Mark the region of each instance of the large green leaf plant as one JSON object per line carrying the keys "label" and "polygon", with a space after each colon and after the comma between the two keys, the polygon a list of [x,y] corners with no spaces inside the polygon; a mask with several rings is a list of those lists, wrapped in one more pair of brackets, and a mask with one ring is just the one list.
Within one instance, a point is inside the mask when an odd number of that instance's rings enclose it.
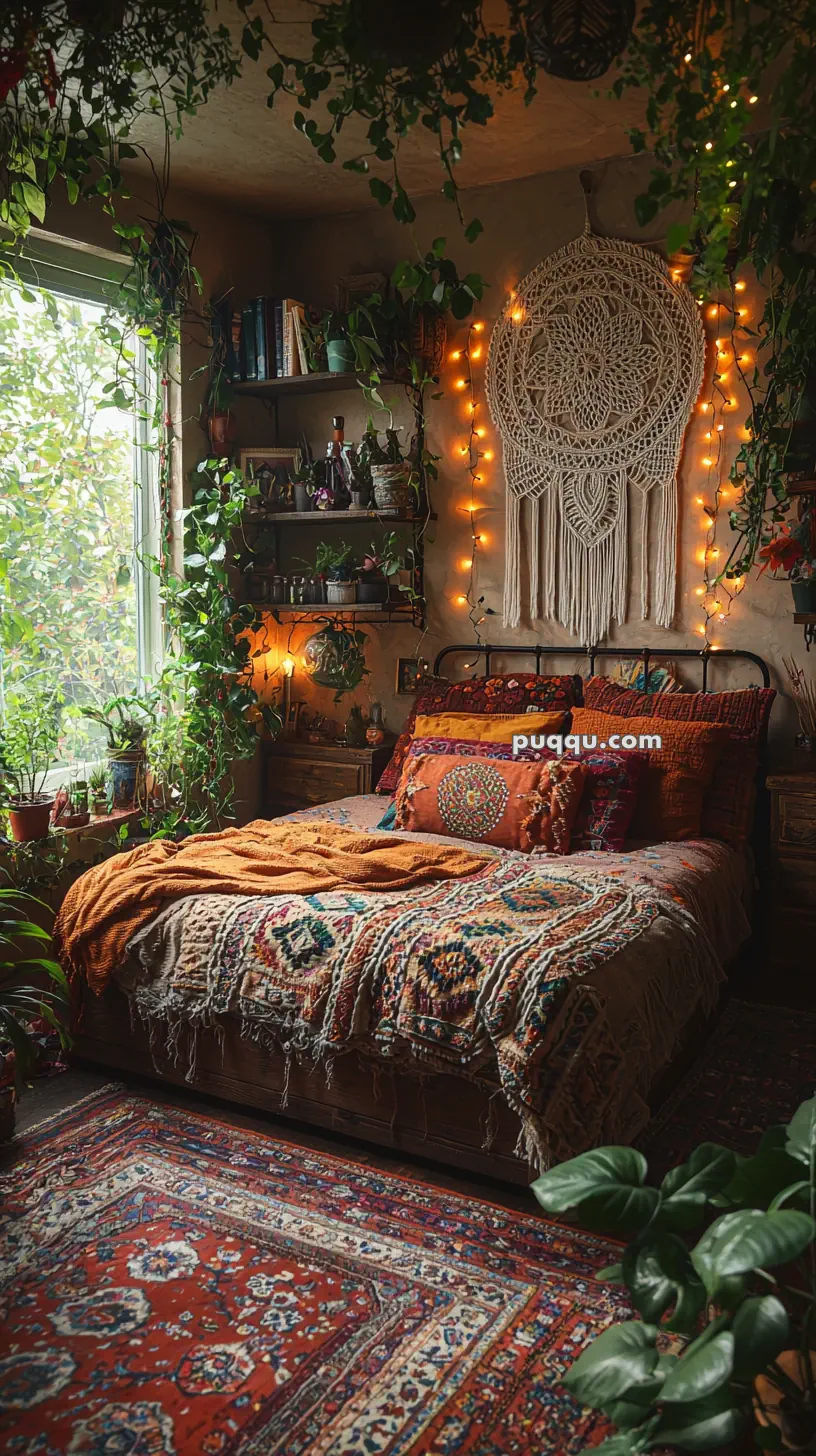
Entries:
{"label": "large green leaf plant", "polygon": [[66,1025],[70,1001],[67,980],[60,965],[49,956],[27,954],[31,941],[38,950],[48,951],[51,945],[50,932],[31,918],[31,908],[44,909],[43,902],[13,887],[0,887],[0,1043],[9,1043],[15,1052],[15,1076],[18,1089],[33,1066],[34,1046],[29,1028],[36,1019],[43,1018],[57,1031],[62,1045],[70,1045],[70,1039]]}
{"label": "large green leaf plant", "polygon": [[587,1152],[543,1174],[533,1185],[534,1196],[549,1215],[570,1215],[585,1227],[629,1237],[620,1262],[605,1274],[625,1286],[638,1319],[611,1325],[590,1344],[567,1373],[564,1384],[581,1403],[601,1410],[618,1429],[597,1450],[605,1456],[630,1456],[671,1447],[692,1451],[724,1449],[751,1423],[758,1448],[816,1452],[816,1097],[802,1104],[788,1125],[769,1128],[754,1156],[744,1157],[714,1143],[704,1143],[657,1185],[648,1184],[646,1158],[631,1147],[606,1147]]}

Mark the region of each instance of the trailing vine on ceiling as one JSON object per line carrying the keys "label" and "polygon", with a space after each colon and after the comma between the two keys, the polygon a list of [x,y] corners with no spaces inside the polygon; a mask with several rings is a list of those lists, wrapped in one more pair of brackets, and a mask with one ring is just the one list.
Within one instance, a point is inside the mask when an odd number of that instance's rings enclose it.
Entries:
{"label": "trailing vine on ceiling", "polygon": [[752,404],[747,433],[731,474],[739,499],[729,518],[737,539],[721,567],[720,578],[740,578],[750,569],[789,511],[787,476],[792,469],[812,472],[816,459],[816,441],[811,433],[816,381],[816,189],[816,2],[794,0],[782,10],[767,3],[725,3],[721,0],[650,0],[642,9],[613,90],[618,95],[631,86],[648,88],[647,127],[630,133],[635,151],[653,150],[655,163],[648,188],[636,201],[637,220],[644,227],[670,203],[691,204],[691,218],[668,227],[668,252],[691,255],[691,285],[701,299],[712,297],[722,304],[722,331],[728,333],[739,304],[732,287],[737,270],[748,265],[767,290],[764,311],[755,328],[756,362],[750,373],[736,364]]}

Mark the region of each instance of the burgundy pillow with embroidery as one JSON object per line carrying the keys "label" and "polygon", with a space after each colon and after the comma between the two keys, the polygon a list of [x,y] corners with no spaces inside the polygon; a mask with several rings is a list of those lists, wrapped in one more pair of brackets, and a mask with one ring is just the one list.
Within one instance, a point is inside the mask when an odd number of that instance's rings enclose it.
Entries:
{"label": "burgundy pillow with embroidery", "polygon": [[486,714],[523,712],[526,708],[565,711],[582,703],[582,680],[579,675],[542,676],[534,673],[494,674],[455,683],[444,679],[427,679],[420,685],[407,721],[395,745],[392,756],[377,785],[377,793],[394,794],[414,732],[416,714],[433,714],[447,711]]}

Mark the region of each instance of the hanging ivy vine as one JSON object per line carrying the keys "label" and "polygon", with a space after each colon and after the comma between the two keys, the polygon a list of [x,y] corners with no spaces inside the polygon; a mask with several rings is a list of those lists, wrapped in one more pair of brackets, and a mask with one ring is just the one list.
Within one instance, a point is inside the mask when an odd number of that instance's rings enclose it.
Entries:
{"label": "hanging ivy vine", "polygon": [[668,227],[668,250],[692,255],[691,285],[702,296],[721,299],[735,324],[737,303],[732,286],[737,270],[748,264],[766,290],[765,308],[755,330],[757,360],[750,373],[736,364],[750,399],[749,437],[736,456],[732,480],[740,495],[729,520],[738,537],[719,575],[738,578],[749,570],[788,512],[787,474],[816,460],[807,427],[816,379],[816,261],[813,232],[816,221],[816,2],[795,0],[782,11],[769,5],[685,0],[650,0],[641,12],[613,90],[619,95],[630,86],[648,88],[647,127],[630,133],[635,150],[653,149],[656,164],[647,190],[635,202],[638,221],[645,226],[670,202],[692,203],[692,219]]}

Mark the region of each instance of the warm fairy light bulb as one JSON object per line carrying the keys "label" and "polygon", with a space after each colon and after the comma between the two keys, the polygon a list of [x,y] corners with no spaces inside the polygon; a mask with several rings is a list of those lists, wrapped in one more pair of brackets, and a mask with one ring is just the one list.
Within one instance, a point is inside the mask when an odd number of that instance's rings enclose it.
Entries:
{"label": "warm fairy light bulb", "polygon": [[460,454],[463,456],[467,456],[469,453],[469,446],[461,446],[460,449]]}
{"label": "warm fairy light bulb", "polygon": [[287,655],[280,661],[280,670],[284,677],[292,677],[295,667],[295,662],[293,658]]}
{"label": "warm fairy light bulb", "polygon": [[724,426],[721,422],[720,424],[718,424],[716,428],[719,433],[723,432],[724,430]]}
{"label": "warm fairy light bulb", "polygon": [[705,564],[706,560],[706,551],[702,551],[698,553],[697,559],[701,564]]}
{"label": "warm fairy light bulb", "polygon": [[474,432],[479,439],[483,438],[486,432],[484,427],[477,427]]}
{"label": "warm fairy light bulb", "polygon": [[730,83],[725,83],[722,88],[723,92],[726,93],[730,91]]}
{"label": "warm fairy light bulb", "polygon": [[746,308],[742,308],[736,311],[739,318],[743,318],[747,317],[748,311]]}
{"label": "warm fairy light bulb", "polygon": [[737,106],[737,102],[735,99],[730,102],[730,108],[734,110]]}
{"label": "warm fairy light bulb", "polygon": [[462,350],[457,349],[452,352],[449,357],[451,361],[456,361],[460,359]]}
{"label": "warm fairy light bulb", "polygon": [[463,570],[467,570],[472,567],[473,562],[471,558],[463,558],[460,563]]}
{"label": "warm fairy light bulb", "polygon": [[472,478],[473,478],[474,482],[478,484],[482,482],[483,477],[479,474],[474,474]]}
{"label": "warm fairy light bulb", "polygon": [[705,143],[705,150],[710,151],[713,147],[713,142],[709,141]]}
{"label": "warm fairy light bulb", "polygon": [[696,589],[696,593],[699,597],[700,596],[704,595],[704,589],[703,587],[699,587],[697,588]]}
{"label": "warm fairy light bulb", "polygon": [[739,280],[734,284],[735,291],[740,292],[744,291],[747,285],[744,280]]}
{"label": "warm fairy light bulb", "polygon": [[461,594],[456,598],[457,604],[462,605],[467,604],[467,597]]}
{"label": "warm fairy light bulb", "polygon": [[698,506],[702,506],[704,502],[703,503],[703,499],[701,496],[696,498],[696,503]]}
{"label": "warm fairy light bulb", "polygon": [[702,458],[702,462],[703,466],[707,467],[711,467],[713,463],[712,458],[707,456]]}
{"label": "warm fairy light bulb", "polygon": [[706,630],[706,626],[703,624],[696,629],[701,635],[705,635]]}
{"label": "warm fairy light bulb", "polygon": [[476,332],[481,332],[485,329],[485,325],[483,321],[477,321],[473,323],[473,330]]}
{"label": "warm fairy light bulb", "polygon": [[692,59],[692,52],[687,52],[684,57],[685,63],[690,63]]}
{"label": "warm fairy light bulb", "polygon": [[703,440],[710,441],[712,437],[712,431],[706,431],[703,436]]}
{"label": "warm fairy light bulb", "polygon": [[463,378],[460,378],[455,381],[455,387],[460,390],[465,389],[467,381]]}
{"label": "warm fairy light bulb", "polygon": [[487,450],[483,452],[483,458],[488,462],[493,460],[494,456],[494,452],[491,450]]}
{"label": "warm fairy light bulb", "polygon": [[730,189],[736,188],[737,184],[736,180],[733,179],[729,181],[728,185]]}
{"label": "warm fairy light bulb", "polygon": [[519,306],[513,309],[511,316],[514,323],[520,323],[523,318],[523,311]]}
{"label": "warm fairy light bulb", "polygon": [[711,549],[711,554],[714,558],[718,558],[720,554],[719,548],[715,547]]}
{"label": "warm fairy light bulb", "polygon": [[748,98],[749,105],[753,105],[757,103],[759,99],[757,95],[753,95]]}
{"label": "warm fairy light bulb", "polygon": [[714,611],[720,611],[722,604],[718,599],[713,602],[713,607]]}
{"label": "warm fairy light bulb", "polygon": [[700,411],[704,413],[710,408],[709,402],[703,401],[699,406]]}
{"label": "warm fairy light bulb", "polygon": [[715,319],[718,317],[720,305],[714,304],[709,307],[708,311],[709,317]]}
{"label": "warm fairy light bulb", "polygon": [[482,352],[481,346],[475,346],[471,351],[471,358],[477,361],[480,359]]}
{"label": "warm fairy light bulb", "polygon": [[471,401],[469,404],[469,408],[471,412],[475,412],[477,410],[478,406],[476,401]]}

